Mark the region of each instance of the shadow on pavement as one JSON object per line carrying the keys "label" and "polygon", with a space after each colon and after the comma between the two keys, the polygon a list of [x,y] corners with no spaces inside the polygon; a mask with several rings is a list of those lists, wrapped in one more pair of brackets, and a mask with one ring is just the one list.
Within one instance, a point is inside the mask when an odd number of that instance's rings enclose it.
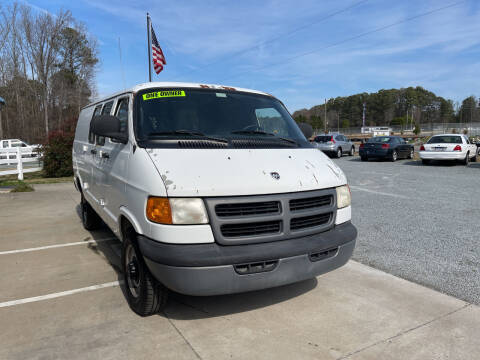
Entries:
{"label": "shadow on pavement", "polygon": [[[245,293],[219,296],[197,297],[170,292],[169,300],[165,311],[158,315],[171,319],[186,320],[190,320],[222,316],[232,314],[248,311],[261,308],[285,301],[298,296],[311,290],[317,286],[317,279],[314,278],[297,283],[269,289]],[[128,305],[121,267],[121,243],[116,237],[114,233],[105,225],[101,229],[94,231],[90,231],[91,239],[98,241],[104,239],[112,239],[105,241],[101,241],[94,244],[90,243],[87,245],[90,250],[105,259],[109,265],[113,268],[117,275],[121,290],[125,299],[125,305]],[[76,205],[76,212],[81,220],[81,210],[80,205]],[[84,241],[91,240],[88,236]]]}
{"label": "shadow on pavement", "polygon": [[184,295],[176,293],[171,293],[170,299],[165,311],[166,316],[171,319],[180,320],[191,320],[229,315],[253,310],[269,306],[286,301],[301,295],[310,291],[316,287],[318,282],[316,278],[315,278],[292,284],[274,288],[244,293],[218,296],[198,297]]}

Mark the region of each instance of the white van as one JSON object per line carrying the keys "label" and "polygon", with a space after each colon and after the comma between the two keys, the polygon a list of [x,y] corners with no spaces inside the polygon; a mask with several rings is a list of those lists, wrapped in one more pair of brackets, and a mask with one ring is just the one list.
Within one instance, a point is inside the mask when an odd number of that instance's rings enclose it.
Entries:
{"label": "white van", "polygon": [[282,103],[271,95],[258,91],[214,85],[152,82],[134,87],[83,108],[79,117],[73,149],[75,185],[81,193],[82,218],[85,229],[92,230],[99,226],[101,218],[123,243],[122,262],[127,298],[132,310],[143,316],[156,313],[164,306],[169,289],[183,294],[204,296],[242,292],[278,286],[308,279],[342,266],[349,260],[354,249],[357,232],[351,221],[350,191],[344,173],[326,156],[309,143]]}

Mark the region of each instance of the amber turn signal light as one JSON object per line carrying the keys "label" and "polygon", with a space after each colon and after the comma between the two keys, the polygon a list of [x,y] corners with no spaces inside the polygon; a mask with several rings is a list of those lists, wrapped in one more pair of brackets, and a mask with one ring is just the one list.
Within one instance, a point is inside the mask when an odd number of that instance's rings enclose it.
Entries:
{"label": "amber turn signal light", "polygon": [[172,224],[172,214],[169,201],[167,198],[157,197],[149,197],[147,201],[146,211],[146,215],[149,220],[153,222],[164,224]]}

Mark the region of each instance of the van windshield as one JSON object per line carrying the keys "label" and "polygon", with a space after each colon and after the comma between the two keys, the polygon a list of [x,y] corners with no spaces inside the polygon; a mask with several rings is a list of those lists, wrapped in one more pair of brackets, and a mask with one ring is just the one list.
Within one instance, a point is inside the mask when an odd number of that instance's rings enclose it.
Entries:
{"label": "van windshield", "polygon": [[177,142],[171,140],[205,140],[223,142],[227,146],[231,146],[239,141],[250,141],[247,146],[252,146],[268,142],[270,147],[311,147],[305,137],[281,102],[270,96],[219,89],[148,89],[138,93],[136,99],[134,124],[136,137],[141,147],[173,147]]}

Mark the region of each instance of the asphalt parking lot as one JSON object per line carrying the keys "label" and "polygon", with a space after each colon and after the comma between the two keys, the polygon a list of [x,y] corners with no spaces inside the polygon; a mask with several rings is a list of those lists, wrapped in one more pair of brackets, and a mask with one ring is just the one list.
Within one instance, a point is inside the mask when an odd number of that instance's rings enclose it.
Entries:
{"label": "asphalt parking lot", "polygon": [[352,221],[358,227],[359,235],[354,258],[363,263],[476,304],[480,304],[480,190],[480,163],[472,163],[467,167],[450,163],[437,163],[425,166],[419,161],[401,160],[394,163],[387,161],[375,161],[361,162],[359,157],[344,157],[335,161],[345,172],[351,185],[353,206]]}
{"label": "asphalt parking lot", "polygon": [[[174,294],[164,312],[148,318],[140,318],[130,310],[124,297],[118,268],[120,244],[107,229],[90,233],[82,228],[78,211],[79,196],[70,183],[35,186],[36,191],[31,193],[0,194],[0,353],[0,359],[226,359],[477,359],[480,352],[480,307],[354,261],[335,271],[312,280],[274,289],[228,296],[192,297]],[[361,201],[376,201],[378,189],[368,188],[367,191],[354,190],[354,212],[362,206]],[[361,234],[357,257],[362,257],[368,245]],[[356,164],[345,158],[338,161],[345,169]],[[373,199],[361,198],[361,193],[369,194]],[[360,222],[359,227],[362,232],[365,225]],[[354,186],[363,186],[357,179]]]}

